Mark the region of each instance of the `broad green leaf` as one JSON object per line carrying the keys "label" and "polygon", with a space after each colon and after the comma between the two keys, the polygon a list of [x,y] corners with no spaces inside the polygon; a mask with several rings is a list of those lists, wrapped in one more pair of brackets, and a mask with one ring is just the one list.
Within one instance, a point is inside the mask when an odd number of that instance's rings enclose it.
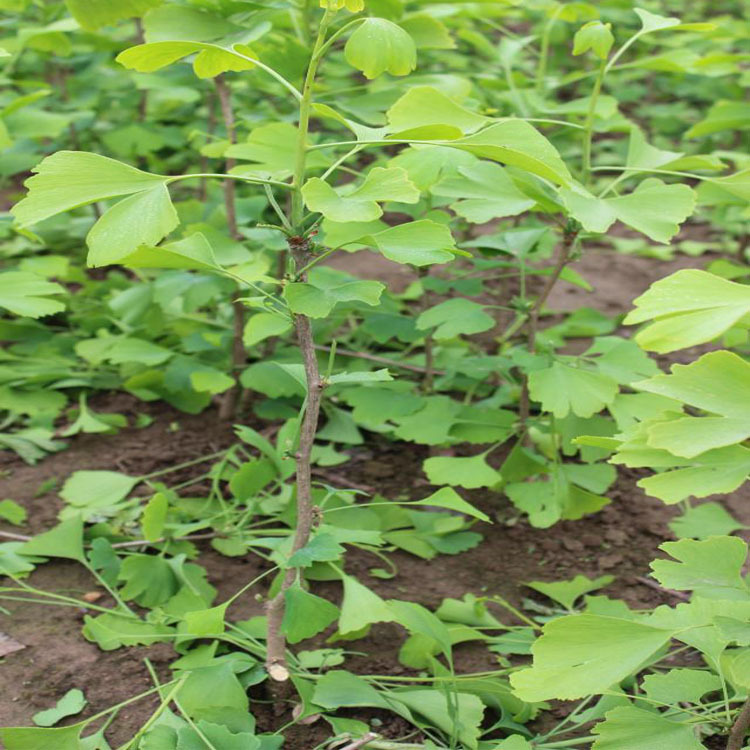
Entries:
{"label": "broad green leaf", "polygon": [[665,542],[659,548],[678,561],[656,560],[651,563],[652,575],[666,588],[692,591],[701,596],[708,598],[749,600],[750,591],[742,576],[742,570],[747,558],[747,544],[737,537],[718,536],[703,540],[683,539],[676,542]]}
{"label": "broad green leaf", "polygon": [[235,383],[234,379],[221,370],[215,368],[203,366],[202,365],[190,372],[189,378],[190,386],[197,392],[209,393],[213,395],[221,394],[234,387]]}
{"label": "broad green leaf", "polygon": [[613,401],[619,390],[617,383],[613,378],[600,373],[573,367],[556,361],[551,367],[530,373],[528,380],[531,399],[541,403],[544,410],[551,412],[558,418],[565,418],[570,412],[580,417],[591,417]]}
{"label": "broad green leaf", "polygon": [[634,11],[640,18],[642,26],[640,33],[647,33],[670,28],[674,30],[701,31],[709,31],[717,27],[712,23],[682,23],[680,19],[675,17],[667,17],[655,14],[640,8],[635,8]]}
{"label": "broad green leaf", "polygon": [[304,184],[302,191],[306,206],[312,211],[322,213],[326,218],[336,222],[367,222],[377,220],[384,213],[377,201],[390,201],[413,204],[419,201],[420,194],[417,188],[411,183],[405,170],[395,167],[386,169],[377,167],[369,172],[363,184],[353,191],[336,190],[321,178],[312,178]]}
{"label": "broad green leaf", "polygon": [[722,504],[715,502],[708,502],[697,506],[689,508],[681,515],[669,522],[669,527],[677,538],[685,538],[704,539],[711,536],[729,535],[738,530],[745,527],[729,514]]}
{"label": "broad green leaf", "polygon": [[398,263],[420,266],[449,262],[453,260],[456,249],[453,237],[448,227],[431,220],[419,220],[412,222],[398,225],[377,233],[359,238],[359,242],[372,245],[387,258]]}
{"label": "broad green leaf", "polygon": [[431,188],[430,192],[435,196],[460,199],[450,204],[450,208],[457,214],[473,223],[482,224],[497,218],[517,215],[533,207],[535,202],[519,190],[503,168],[490,162],[480,162],[469,167],[459,167],[455,174],[449,174]]}
{"label": "broad green leaf", "polygon": [[87,237],[89,251],[87,262],[90,267],[98,267],[119,262],[142,246],[154,246],[179,225],[179,219],[170,198],[169,192],[165,184],[161,183],[149,189],[123,199],[105,212],[92,228]]}
{"label": "broad green leaf", "polygon": [[648,446],[667,450],[678,456],[692,458],[713,449],[740,443],[750,436],[750,406],[746,400],[750,395],[750,365],[743,359],[727,350],[707,354],[688,365],[674,365],[670,375],[664,374],[634,384],[639,389],[683,402],[688,406],[723,416],[717,417],[686,417],[666,421],[656,422],[648,428]]}
{"label": "broad green leaf", "polygon": [[750,471],[750,450],[738,445],[712,450],[698,456],[691,460],[683,459],[681,467],[666,471],[641,480],[637,484],[649,494],[660,499],[668,504],[674,504],[692,496],[700,498],[716,494],[730,494],[745,482]]}
{"label": "broad green leaf", "polygon": [[461,743],[470,750],[476,750],[485,708],[478,696],[457,692],[450,696],[451,704],[445,691],[426,689],[395,690],[392,697],[403,704],[415,713],[425,717],[430,725],[434,725],[448,735],[454,734]]}
{"label": "broad green leaf", "polygon": [[386,112],[390,130],[395,133],[403,131],[413,131],[432,126],[447,126],[456,130],[458,136],[462,133],[472,133],[489,122],[489,118],[473,112],[461,106],[443,92],[431,86],[413,86]]}
{"label": "broad green leaf", "polygon": [[100,512],[117,505],[126,497],[138,482],[138,479],[116,472],[102,471],[76,471],[65,482],[60,492],[60,496],[70,505],[85,512],[94,511]]}
{"label": "broad green leaf", "polygon": [[56,557],[72,559],[81,562],[85,562],[85,555],[83,545],[83,523],[80,516],[63,522],[51,530],[36,536],[30,541],[25,543],[21,549],[23,555],[50,557]]}
{"label": "broad green leaf", "polygon": [[374,281],[353,281],[326,288],[321,288],[305,282],[294,282],[287,284],[284,288],[283,295],[293,313],[305,315],[314,318],[326,318],[338,302],[360,302],[372,306],[377,306],[385,287],[382,283]]}
{"label": "broad green leaf", "polygon": [[345,574],[342,579],[344,590],[338,629],[341,634],[353,633],[361,630],[372,623],[393,621],[393,614],[385,601],[355,578]]}
{"label": "broad green leaf", "polygon": [[573,55],[580,55],[590,50],[601,60],[606,60],[613,45],[615,40],[611,30],[611,24],[605,24],[598,20],[594,20],[584,25],[575,35],[574,40]]}
{"label": "broad green leaf", "polygon": [[52,727],[64,718],[78,714],[83,710],[87,703],[82,691],[78,689],[71,689],[58,701],[55,707],[38,712],[32,718],[33,722],[38,726],[45,727]]}
{"label": "broad green leaf", "polygon": [[532,667],[513,673],[510,679],[515,694],[524,701],[535,702],[554,698],[570,700],[605,692],[636,671],[648,659],[668,642],[672,635],[670,631],[619,618],[584,614],[561,617],[545,624],[542,635],[532,647],[534,658]]}
{"label": "broad green leaf", "polygon": [[174,629],[167,626],[150,623],[131,617],[127,617],[114,614],[103,614],[96,617],[85,616],[82,633],[87,640],[94,642],[104,651],[114,650],[123,646],[146,645],[151,645],[158,642],[171,642],[174,637]]}
{"label": "broad green leaf", "polygon": [[[186,635],[202,637],[217,637],[224,633],[226,628],[225,618],[228,604],[224,603],[215,607],[190,611],[185,614],[184,625],[184,630]],[[184,632],[181,627],[179,632]]]}
{"label": "broad green leaf", "polygon": [[83,729],[83,724],[76,724],[71,726],[59,728],[40,728],[20,727],[0,728],[0,738],[3,742],[5,750],[55,750],[81,750],[80,735]]}
{"label": "broad green leaf", "polygon": [[426,13],[408,16],[400,21],[400,26],[412,36],[418,49],[454,49],[456,45],[446,25],[437,18]]}
{"label": "broad green leaf", "polygon": [[161,492],[157,492],[149,501],[144,508],[141,518],[141,526],[144,537],[147,541],[154,542],[161,538],[163,534],[168,512],[169,503],[165,494]]}
{"label": "broad green leaf", "polygon": [[159,5],[163,0],[65,0],[69,10],[73,16],[84,29],[91,31],[96,30],[103,26],[110,25],[124,19],[141,16],[147,11]]}
{"label": "broad green leaf", "polygon": [[285,609],[281,629],[289,642],[294,643],[313,637],[324,630],[339,618],[340,612],[339,608],[331,603],[302,589],[299,583],[295,583],[284,593]]}
{"label": "broad green leaf", "polygon": [[502,481],[501,474],[486,463],[486,452],[475,456],[467,457],[433,456],[425,460],[423,466],[424,471],[430,483],[437,485],[446,485],[462,487],[469,489],[484,487],[494,487]]}
{"label": "broad green leaf", "polygon": [[312,703],[326,709],[334,710],[345,707],[370,706],[388,710],[392,708],[389,701],[363,678],[342,670],[334,670],[325,673],[321,679],[316,682],[316,687],[312,699]]}
{"label": "broad green leaf", "polygon": [[247,694],[234,671],[232,662],[227,661],[220,664],[195,669],[191,670],[177,697],[181,705],[188,714],[195,718],[200,718],[202,713],[208,712],[212,709],[232,709],[244,715],[248,712],[249,704]]}
{"label": "broad green leaf", "polygon": [[320,0],[320,7],[325,8],[329,8],[335,10],[345,9],[353,13],[359,12],[365,8],[365,0]]}
{"label": "broad green leaf", "polygon": [[721,689],[721,681],[719,677],[711,672],[694,669],[680,668],[682,669],[672,669],[664,673],[648,674],[643,679],[642,685],[648,697],[653,700],[668,705],[676,705],[682,702],[698,703],[704,695]]}
{"label": "broad green leaf", "polygon": [[0,502],[0,519],[7,521],[14,525],[22,525],[25,521],[27,517],[27,511],[21,505],[10,499],[5,499]]}
{"label": "broad green leaf", "polygon": [[453,640],[450,630],[437,616],[423,606],[413,602],[395,600],[391,600],[387,603],[394,615],[394,621],[406,628],[408,632],[433,640],[438,646],[447,660],[451,658]]}
{"label": "broad green leaf", "polygon": [[455,141],[450,144],[483,158],[514,166],[563,186],[569,185],[573,179],[555,147],[529,123],[519,119],[505,119],[474,134]]}
{"label": "broad green leaf", "polygon": [[59,284],[45,280],[36,274],[24,271],[9,271],[0,274],[0,308],[4,308],[19,316],[37,318],[57,313],[65,310],[65,305],[61,300],[49,298],[54,295],[64,294],[66,290]]}
{"label": "broad green leaf", "polygon": [[238,30],[238,27],[220,15],[209,12],[192,7],[167,4],[151,10],[144,19],[145,40],[149,42],[166,41],[211,41],[225,37]]}
{"label": "broad green leaf", "polygon": [[60,213],[97,201],[144,191],[164,183],[166,178],[145,172],[115,160],[92,153],[73,151],[60,151],[44,159],[33,171],[37,174],[25,182],[29,194],[10,210],[21,227],[25,227]]}
{"label": "broad green leaf", "polygon": [[592,750],[643,750],[649,746],[660,750],[704,750],[704,746],[697,737],[692,724],[688,722],[673,721],[657,713],[630,706],[620,706],[608,712],[605,716],[605,720],[595,725],[592,730],[598,737],[592,746]]}
{"label": "broad green leaf", "polygon": [[649,178],[640,183],[632,193],[615,198],[607,199],[607,203],[613,210],[620,221],[630,227],[644,234],[655,241],[667,244],[679,230],[680,226],[694,211],[696,202],[695,192],[688,186],[683,184],[674,184],[668,185],[655,178]]}
{"label": "broad green leaf", "polygon": [[486,522],[491,522],[491,519],[487,515],[464,500],[456,491],[449,487],[444,487],[431,495],[421,500],[409,503],[409,507],[414,506],[424,506],[442,508],[459,512],[473,517]]}
{"label": "broad green leaf", "polygon": [[592,580],[583,575],[578,575],[574,578],[566,581],[550,582],[533,581],[523,584],[543,594],[571,611],[577,599],[586,594],[608,585],[614,581],[614,576],[605,575]]}
{"label": "broad green leaf", "polygon": [[743,101],[719,101],[712,105],[705,118],[692,126],[684,135],[689,138],[701,137],[728,130],[750,130],[750,104]]}
{"label": "broad green leaf", "polygon": [[236,45],[237,52],[212,44],[190,41],[165,41],[138,45],[121,52],[115,60],[125,67],[140,72],[153,72],[169,65],[190,55],[197,53],[193,63],[194,72],[200,78],[211,78],[229,71],[241,72],[255,67],[254,63],[244,58],[253,53],[242,45]]}
{"label": "broad green leaf", "polygon": [[216,271],[220,268],[212,247],[204,235],[199,231],[183,239],[156,247],[141,246],[132,253],[117,260],[119,264],[133,268],[159,268],[182,269]]}
{"label": "broad green leaf", "polygon": [[288,567],[309,567],[315,562],[334,561],[340,558],[346,549],[330,534],[324,532],[316,534],[307,544],[292,555],[287,562]]}
{"label": "broad green leaf", "polygon": [[289,318],[277,313],[261,312],[252,315],[247,322],[244,329],[243,340],[244,346],[249,348],[271,337],[280,336],[288,332],[292,328],[293,324]]}
{"label": "broad green leaf", "polygon": [[421,330],[434,329],[433,336],[437,340],[450,339],[462,334],[469,335],[486,331],[495,326],[495,319],[486,313],[483,306],[470,300],[462,298],[453,298],[440,303],[422,312],[417,319],[416,324],[417,328]]}
{"label": "broad green leaf", "polygon": [[405,30],[392,22],[382,18],[370,17],[358,26],[347,42],[344,50],[345,58],[350,65],[363,72],[368,79],[373,79],[385,72],[398,76],[408,75],[417,65],[417,50],[413,39]]}
{"label": "broad green leaf", "polygon": [[626,163],[629,168],[648,170],[661,168],[683,157],[684,152],[673,152],[659,149],[649,144],[640,128],[635,126],[631,129]]}
{"label": "broad green leaf", "polygon": [[644,294],[634,300],[635,309],[625,319],[626,325],[654,321],[636,335],[636,341],[647,350],[665,353],[707,342],[716,338],[740,321],[750,312],[750,287],[695,269],[684,269],[654,283]]}

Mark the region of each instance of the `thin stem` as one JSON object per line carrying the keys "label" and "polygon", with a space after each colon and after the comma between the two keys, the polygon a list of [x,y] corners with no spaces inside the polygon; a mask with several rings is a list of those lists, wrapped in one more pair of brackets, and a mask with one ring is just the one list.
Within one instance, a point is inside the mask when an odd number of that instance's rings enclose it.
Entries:
{"label": "thin stem", "polygon": [[545,88],[545,83],[549,53],[551,34],[553,28],[564,5],[559,5],[554,12],[545,25],[542,37],[540,54],[536,76],[536,92],[543,95]]}
{"label": "thin stem", "polygon": [[166,184],[193,178],[214,178],[224,180],[237,180],[254,184],[269,185],[282,188],[292,189],[292,185],[288,183],[279,181],[255,177],[240,175],[213,173],[189,173],[181,175],[171,175],[166,178]]}
{"label": "thin stem", "polygon": [[605,59],[601,63],[590,99],[588,111],[584,125],[583,159],[582,170],[582,181],[586,184],[589,182],[591,173],[591,158],[594,124],[597,104],[601,91],[607,68]]}
{"label": "thin stem", "polygon": [[[219,411],[219,419],[226,421],[232,419],[236,413],[242,389],[237,379],[246,362],[246,353],[243,341],[245,318],[245,305],[236,299],[232,301],[233,317],[232,358],[234,385],[223,395]],[[219,99],[227,138],[231,144],[236,144],[236,128],[230,88],[223,76],[219,75],[215,79],[215,86]],[[242,239],[238,229],[237,219],[235,182],[231,180],[224,180],[223,187],[225,211],[229,235],[237,242]],[[236,165],[236,160],[227,157],[225,164],[226,171],[230,172]],[[266,190],[270,190],[270,186],[265,185]]]}
{"label": "thin stem", "polygon": [[234,49],[228,49],[222,48],[222,50],[251,63],[271,76],[284,86],[298,100],[302,100],[302,95],[296,87],[280,74],[272,68],[266,65],[259,60],[240,53]]}
{"label": "thin stem", "polygon": [[[563,234],[563,239],[558,252],[558,257],[552,273],[540,294],[529,312],[527,326],[528,335],[527,339],[529,352],[534,354],[536,350],[536,338],[538,330],[539,316],[542,309],[568,262],[581,227],[571,225],[566,227]],[[524,431],[530,414],[530,403],[527,376],[524,377],[519,406],[519,420]]]}
{"label": "thin stem", "polygon": [[[427,368],[422,366],[405,363],[385,357],[366,353],[337,348],[337,354],[342,356],[362,359],[414,372],[425,374],[427,373]],[[319,351],[330,352],[330,347],[316,344],[315,349]],[[446,374],[443,370],[432,370],[434,375],[442,376]]]}

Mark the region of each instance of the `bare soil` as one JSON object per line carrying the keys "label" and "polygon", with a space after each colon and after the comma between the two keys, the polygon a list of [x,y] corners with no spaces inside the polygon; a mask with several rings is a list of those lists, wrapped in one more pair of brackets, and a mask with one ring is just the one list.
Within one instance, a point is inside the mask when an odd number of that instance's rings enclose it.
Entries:
{"label": "bare soil", "polygon": [[[407,598],[433,608],[445,597],[461,597],[466,593],[498,593],[517,604],[531,593],[522,583],[531,580],[560,580],[581,573],[591,576],[613,574],[617,579],[602,592],[640,608],[674,600],[642,582],[661,542],[672,537],[667,524],[676,511],[645,495],[635,486],[640,474],[624,469],[610,494],[613,503],[597,514],[576,522],[565,522],[546,530],[534,529],[519,519],[504,496],[487,491],[471,491],[465,496],[492,516],[495,523],[476,527],[485,536],[482,544],[469,552],[425,562],[402,552],[391,555],[400,572],[392,581],[369,578],[368,569],[380,563],[363,553],[348,556],[348,568],[384,597]],[[83,613],[66,607],[6,602],[9,616],[0,616],[0,629],[26,647],[6,657],[0,666],[0,726],[29,725],[33,713],[50,706],[71,688],[81,688],[90,702],[84,715],[91,715],[153,686],[143,660],[146,656],[165,677],[174,652],[168,644],[103,652],[80,636]],[[27,466],[10,453],[0,457],[1,497],[11,497],[29,510],[29,534],[52,527],[62,503],[53,491],[37,497],[38,486],[52,477],[62,480],[78,469],[110,469],[141,475],[220,450],[233,442],[232,426],[219,422],[213,409],[197,417],[178,413],[163,404],[143,404],[119,393],[105,397],[106,410],[134,416],[138,411],[151,414],[156,420],[147,429],[127,429],[116,436],[81,435],[71,440],[70,447],[35,466]],[[705,265],[705,260],[681,257],[670,263],[594,250],[583,257],[574,267],[597,288],[590,294],[562,282],[549,300],[549,308],[566,310],[585,305],[613,314],[627,311],[632,300],[655,280],[685,266]],[[350,482],[371,486],[386,497],[424,497],[432,491],[420,468],[427,451],[419,446],[394,445],[374,434],[365,446],[351,450],[351,462],[335,470]],[[346,666],[354,671],[395,674],[406,671],[396,661],[403,634],[396,625],[376,625],[370,637],[352,646],[370,656],[350,658]],[[258,558],[224,558],[205,545],[200,559],[223,600],[265,568]],[[96,590],[96,584],[75,563],[53,562],[40,567],[29,580],[41,589],[81,594]],[[403,288],[413,279],[405,271],[373,254],[344,257],[346,270]],[[149,716],[157,701],[148,698],[124,710],[110,733],[113,747],[127,740]],[[327,726],[320,724],[290,728],[284,750],[310,749],[328,736]],[[491,655],[482,649],[458,647],[458,668],[465,671],[492,668]],[[361,710],[353,715],[384,720],[377,732],[393,738],[407,732],[401,721]],[[747,490],[724,498],[729,509],[741,522],[750,523]],[[261,730],[269,731],[290,719],[271,715],[264,703],[252,704]],[[231,609],[230,618],[241,619],[260,612],[260,604],[250,595]],[[336,584],[320,584],[317,590],[322,596],[337,597]]]}

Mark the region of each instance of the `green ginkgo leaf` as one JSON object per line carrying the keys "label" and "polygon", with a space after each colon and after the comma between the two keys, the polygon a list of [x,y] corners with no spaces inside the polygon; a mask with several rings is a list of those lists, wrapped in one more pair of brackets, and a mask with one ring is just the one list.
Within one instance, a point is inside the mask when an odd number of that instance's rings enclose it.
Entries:
{"label": "green ginkgo leaf", "polygon": [[430,189],[434,196],[459,199],[449,205],[455,213],[473,223],[483,224],[497,218],[517,215],[533,207],[537,201],[530,198],[519,189],[507,174],[504,168],[490,162],[480,162],[470,167],[459,167],[456,173],[448,175]]}
{"label": "green ginkgo leaf", "polygon": [[103,26],[112,24],[124,19],[141,16],[147,11],[159,5],[163,0],[66,0],[66,4],[71,13],[81,26],[87,30],[95,30]]}
{"label": "green ginkgo leaf", "polygon": [[420,266],[450,262],[458,251],[449,228],[432,220],[425,219],[394,226],[379,232],[357,238],[356,242],[373,246],[387,258],[398,263]]}
{"label": "green ginkgo leaf", "polygon": [[436,485],[446,485],[462,487],[472,489],[483,487],[493,487],[499,484],[502,480],[501,474],[486,463],[486,454],[480,454],[475,456],[467,457],[438,456],[430,457],[424,461],[423,468],[430,482]]}
{"label": "green ginkgo leaf", "polygon": [[530,395],[532,399],[541,403],[544,410],[551,412],[558,418],[565,418],[570,412],[580,417],[591,417],[613,401],[619,390],[616,380],[604,374],[570,366],[556,361],[551,367],[530,373],[528,379]]}
{"label": "green ginkgo leaf", "polygon": [[451,143],[454,147],[460,148],[483,158],[514,166],[563,186],[569,185],[572,180],[570,173],[555,147],[538,131],[529,123],[523,120],[509,118],[496,123],[478,132]]}
{"label": "green ginkgo leaf", "polygon": [[555,698],[569,700],[605,692],[629,676],[671,639],[672,631],[653,627],[630,620],[588,614],[564,616],[544,625],[542,635],[532,647],[533,667],[514,672],[510,678],[515,694],[524,701],[534,702]]}
{"label": "green ginkgo leaf", "polygon": [[64,718],[80,713],[85,707],[87,702],[82,691],[78,689],[71,689],[58,701],[55,707],[41,711],[35,714],[32,719],[37,726],[46,727],[50,727],[56,724]]}
{"label": "green ginkgo leaf", "polygon": [[668,243],[679,230],[680,225],[693,213],[696,203],[696,194],[689,186],[682,184],[667,185],[657,178],[650,178],[640,183],[634,192],[620,197],[608,199],[607,203],[614,211],[617,218],[626,225],[642,233],[657,242]]}
{"label": "green ginkgo leaf", "polygon": [[253,52],[243,45],[235,45],[237,51],[226,49],[215,44],[193,41],[162,41],[138,45],[121,52],[115,59],[125,67],[140,72],[153,72],[167,66],[192,54],[196,54],[193,64],[194,71],[199,78],[210,78],[229,71],[241,72],[255,67],[252,57]]}
{"label": "green ginkgo leaf", "polygon": [[142,246],[154,246],[179,225],[179,219],[170,198],[169,192],[165,184],[162,183],[123,199],[105,212],[92,228],[87,237],[89,252],[87,260],[88,265],[94,267],[109,265],[121,261]]}
{"label": "green ginkgo leaf", "polygon": [[296,643],[316,635],[321,632],[338,619],[340,612],[338,607],[331,603],[302,589],[300,584],[296,583],[284,593],[285,607],[281,628],[290,643]]}
{"label": "green ginkgo leaf", "polygon": [[349,38],[344,51],[347,62],[360,71],[369,79],[373,79],[386,72],[398,76],[406,75],[416,68],[417,54],[415,42],[409,33],[394,23],[383,18],[371,17],[364,20]]}
{"label": "green ginkgo leaf", "polygon": [[683,539],[676,542],[666,542],[659,547],[675,560],[656,560],[651,563],[652,574],[664,588],[685,591],[691,591],[704,597],[714,599],[734,599],[750,601],[750,590],[742,575],[748,552],[747,544],[740,538],[728,536],[716,536],[703,540]]}
{"label": "green ginkgo leaf", "polygon": [[387,113],[389,128],[394,134],[403,131],[413,131],[432,126],[446,126],[455,130],[457,135],[472,133],[491,121],[488,118],[463,107],[443,92],[431,86],[413,86],[393,104]]}
{"label": "green ginkgo leaf", "polygon": [[634,300],[635,309],[627,315],[624,322],[629,325],[652,321],[650,325],[636,335],[636,341],[647,350],[665,353],[711,341],[742,320],[750,311],[750,287],[720,277],[698,269],[683,269],[655,283],[643,294]]}
{"label": "green ginkgo leaf", "polygon": [[592,731],[598,736],[591,750],[642,750],[647,747],[659,748],[659,750],[704,750],[705,747],[696,736],[694,729],[690,723],[671,720],[655,712],[630,706],[620,706],[608,712],[605,716],[605,720],[595,725]]}
{"label": "green ginkgo leaf", "polygon": [[573,55],[580,55],[590,50],[601,60],[606,60],[613,45],[615,40],[611,30],[611,24],[605,24],[598,20],[594,20],[586,24],[575,34],[574,41]]}
{"label": "green ginkgo leaf", "polygon": [[22,271],[8,271],[0,275],[0,308],[5,308],[16,315],[33,318],[42,317],[60,312],[65,309],[65,303],[52,297],[65,293],[65,288],[56,283],[48,281],[33,273]]}
{"label": "green ginkgo leaf", "polygon": [[433,336],[437,339],[450,339],[462,334],[469,335],[486,331],[495,326],[495,319],[484,311],[484,307],[476,302],[462,298],[453,298],[440,303],[422,312],[417,319],[416,324],[417,328],[421,330],[434,329]]}
{"label": "green ginkgo leaf", "polygon": [[11,212],[20,226],[26,227],[60,213],[101,200],[145,191],[164,183],[167,178],[145,172],[118,161],[92,153],[75,151],[59,151],[43,160],[34,170],[35,175],[24,183],[28,190],[27,196],[13,207]]}
{"label": "green ginkgo leaf", "polygon": [[372,306],[378,305],[385,286],[379,282],[373,281],[351,281],[335,286],[323,288],[304,282],[295,282],[287,284],[284,289],[283,295],[292,312],[314,318],[322,318],[327,317],[338,303],[351,302],[360,302]]}
{"label": "green ginkgo leaf", "polygon": [[420,194],[418,189],[411,183],[405,170],[396,167],[387,169],[376,167],[369,172],[363,184],[352,192],[334,188],[320,178],[310,178],[303,187],[302,192],[307,207],[312,211],[321,213],[328,219],[335,222],[369,222],[377,219],[384,213],[377,201],[390,201],[413,204],[419,201]]}

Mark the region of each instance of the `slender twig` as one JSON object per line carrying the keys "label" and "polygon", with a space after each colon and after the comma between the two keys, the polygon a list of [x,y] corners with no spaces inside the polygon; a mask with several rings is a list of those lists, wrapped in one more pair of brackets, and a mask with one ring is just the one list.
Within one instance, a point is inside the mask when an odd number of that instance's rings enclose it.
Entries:
{"label": "slender twig", "polygon": [[744,745],[744,740],[750,730],[750,697],[744,705],[731,729],[727,744],[726,750],[741,750]]}
{"label": "slender twig", "polygon": [[[528,349],[533,355],[536,351],[536,337],[538,332],[539,318],[542,309],[559,279],[568,262],[580,229],[577,225],[569,225],[564,229],[562,242],[559,247],[558,254],[554,268],[540,294],[529,312],[527,324],[528,340]],[[530,412],[530,408],[527,377],[524,378],[519,406],[519,418],[522,428],[526,426]]]}
{"label": "slender twig", "polygon": [[[233,300],[233,327],[232,352],[233,376],[237,378],[246,361],[246,354],[243,340],[245,320],[245,308],[242,302]],[[236,134],[235,119],[231,97],[231,90],[223,76],[219,75],[215,79],[215,85],[221,107],[227,138],[231,144],[236,144]],[[225,210],[229,235],[236,241],[241,239],[237,222],[235,181],[226,179],[223,184]],[[236,380],[234,385],[224,395],[222,399],[219,414],[220,419],[229,420],[235,416],[241,393],[240,383]],[[225,168],[228,173],[237,165],[233,158],[226,158]]]}
{"label": "slender twig", "polygon": [[[405,363],[389,358],[366,353],[337,348],[336,354],[347,357],[357,358],[395,367],[402,369],[424,374],[427,373],[427,368],[422,366]],[[320,351],[327,352],[331,352],[331,347],[316,344],[315,349]],[[432,373],[439,376],[446,375],[445,371],[432,369]]]}
{"label": "slender twig", "polygon": [[375,733],[367,733],[362,737],[343,746],[336,750],[359,750],[369,745],[374,741],[380,739],[379,735]]}
{"label": "slender twig", "polygon": [[638,576],[635,580],[663,594],[667,594],[673,597],[686,601],[690,601],[690,596],[681,592],[675,591],[670,589],[666,589],[656,582],[645,577]]}
{"label": "slender twig", "polygon": [[10,539],[10,540],[26,542],[31,540],[34,537],[8,532],[0,531],[0,537]]}

